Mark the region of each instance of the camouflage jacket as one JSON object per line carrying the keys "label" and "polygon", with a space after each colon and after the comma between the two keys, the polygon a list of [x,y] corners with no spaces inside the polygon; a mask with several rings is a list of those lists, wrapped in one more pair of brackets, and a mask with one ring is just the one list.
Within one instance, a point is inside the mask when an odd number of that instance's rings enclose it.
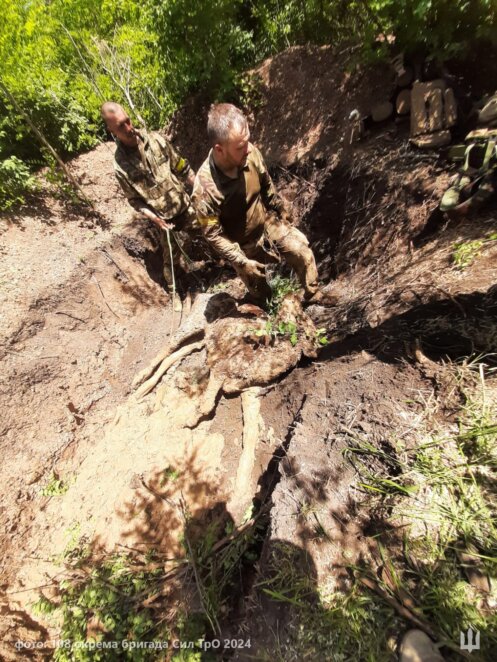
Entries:
{"label": "camouflage jacket", "polygon": [[267,214],[272,211],[280,215],[284,208],[277,194],[261,153],[255,146],[251,145],[245,167],[239,169],[238,178],[227,177],[215,164],[212,151],[199,170],[195,179],[192,201],[197,215],[198,222],[207,240],[222,257],[234,264],[243,264],[248,260],[240,247],[262,235]]}
{"label": "camouflage jacket", "polygon": [[188,163],[163,136],[156,132],[150,132],[140,131],[140,139],[138,147],[131,148],[118,141],[114,161],[115,174],[122,189],[132,207],[139,212],[148,209],[160,214],[164,219],[169,220],[183,213],[190,203],[190,199],[184,184],[191,168]]}

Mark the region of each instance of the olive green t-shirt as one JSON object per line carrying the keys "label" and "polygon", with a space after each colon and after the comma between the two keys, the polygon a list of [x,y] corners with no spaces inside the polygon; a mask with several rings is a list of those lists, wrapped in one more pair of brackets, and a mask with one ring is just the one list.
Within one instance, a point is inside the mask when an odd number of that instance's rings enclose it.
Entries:
{"label": "olive green t-shirt", "polygon": [[206,238],[219,254],[230,262],[243,264],[247,259],[239,247],[257,237],[262,233],[268,211],[282,212],[282,204],[277,194],[261,153],[254,145],[250,144],[246,165],[239,169],[237,177],[233,178],[226,175],[215,164],[212,151],[199,170],[195,179],[192,201],[197,214],[198,221]]}

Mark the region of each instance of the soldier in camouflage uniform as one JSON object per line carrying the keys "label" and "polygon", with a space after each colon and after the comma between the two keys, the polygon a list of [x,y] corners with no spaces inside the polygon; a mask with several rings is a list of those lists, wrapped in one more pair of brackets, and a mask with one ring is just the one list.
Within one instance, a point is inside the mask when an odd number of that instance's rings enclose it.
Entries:
{"label": "soldier in camouflage uniform", "polygon": [[281,256],[295,270],[303,288],[305,300],[315,302],[325,300],[318,288],[318,275],[314,255],[304,234],[290,224],[282,202],[277,194],[261,154],[257,148],[248,141],[250,136],[246,118],[238,109],[230,104],[219,104],[211,107],[208,120],[208,132],[212,150],[196,175],[192,199],[198,221],[209,244],[233,267],[248,289],[251,299],[262,305],[271,297],[271,290],[267,282],[264,265],[269,262],[278,262]]}
{"label": "soldier in camouflage uniform", "polygon": [[[117,144],[114,160],[115,173],[118,181],[131,206],[138,212],[153,222],[160,229],[164,263],[163,271],[168,290],[172,291],[173,281],[172,269],[179,257],[179,246],[173,236],[167,237],[167,230],[187,230],[192,227],[195,216],[186,187],[193,187],[194,174],[188,163],[163,136],[156,132],[139,131],[134,128],[128,115],[120,105],[112,102],[106,102],[101,108],[102,116],[110,132],[115,136]],[[181,303],[178,296],[174,303],[176,310],[180,309]],[[171,251],[173,256],[173,266],[171,262]]]}

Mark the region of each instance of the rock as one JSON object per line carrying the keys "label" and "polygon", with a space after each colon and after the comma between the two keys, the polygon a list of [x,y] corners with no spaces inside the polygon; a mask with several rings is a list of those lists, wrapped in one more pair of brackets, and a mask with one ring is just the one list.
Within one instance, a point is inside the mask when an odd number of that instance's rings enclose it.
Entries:
{"label": "rock", "polygon": [[491,124],[497,121],[497,92],[487,101],[483,108],[479,111],[478,118],[478,124]]}
{"label": "rock", "polygon": [[410,113],[411,107],[411,91],[406,89],[401,91],[398,95],[396,99],[396,112],[400,115],[406,115]]}
{"label": "rock", "polygon": [[374,122],[382,122],[386,120],[393,115],[393,105],[390,101],[386,101],[375,105],[371,110],[371,115]]}
{"label": "rock", "polygon": [[408,66],[404,68],[403,72],[398,75],[396,79],[396,85],[400,87],[405,87],[409,86],[412,82],[414,78],[414,73],[411,67]]}

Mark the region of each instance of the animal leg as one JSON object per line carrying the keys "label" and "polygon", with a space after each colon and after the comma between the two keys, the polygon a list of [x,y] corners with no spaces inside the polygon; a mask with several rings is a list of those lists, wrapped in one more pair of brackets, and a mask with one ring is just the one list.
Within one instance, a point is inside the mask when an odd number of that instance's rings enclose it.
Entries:
{"label": "animal leg", "polygon": [[194,420],[189,423],[186,427],[195,428],[203,417],[207,416],[215,409],[217,397],[223,385],[223,380],[211,373],[208,384],[199,402],[199,408],[198,406],[199,413]]}
{"label": "animal leg", "polygon": [[261,388],[255,387],[243,391],[241,396],[243,417],[243,448],[238,467],[235,485],[235,498],[238,503],[242,503],[247,497],[250,502],[250,487],[255,457],[256,448],[263,422],[260,412],[260,402],[258,397],[261,392]]}
{"label": "animal leg", "polygon": [[136,398],[140,399],[150,392],[156,385],[171,366],[178,361],[181,360],[192,353],[201,350],[204,346],[204,342],[200,341],[189,345],[185,345],[171,355],[166,355],[159,367],[149,379],[143,383],[136,393]]}

